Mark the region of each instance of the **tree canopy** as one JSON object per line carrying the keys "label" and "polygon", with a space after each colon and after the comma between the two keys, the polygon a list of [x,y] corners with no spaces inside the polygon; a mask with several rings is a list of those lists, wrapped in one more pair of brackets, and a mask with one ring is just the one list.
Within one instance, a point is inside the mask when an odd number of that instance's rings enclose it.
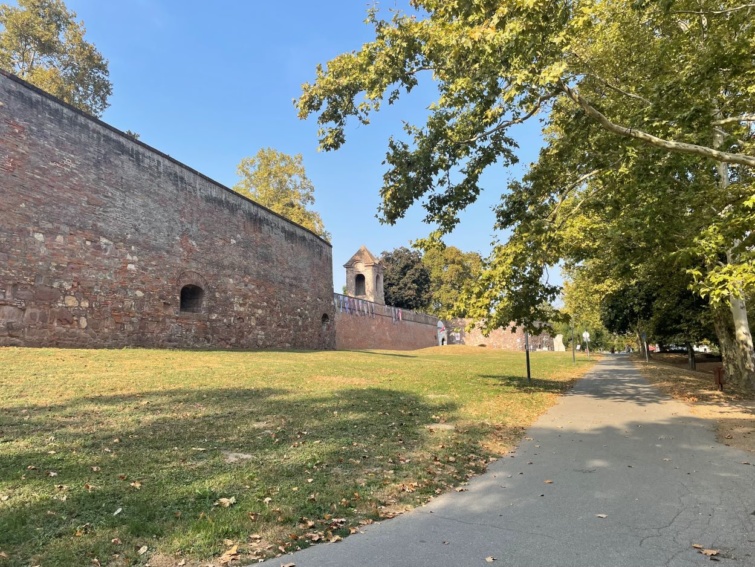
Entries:
{"label": "tree canopy", "polygon": [[320,214],[307,208],[315,203],[314,186],[306,175],[301,154],[292,156],[270,148],[262,148],[252,158],[243,158],[237,168],[240,180],[233,189],[286,218],[308,229],[327,240],[331,239],[329,234],[325,229]]}
{"label": "tree canopy", "polygon": [[18,0],[17,5],[0,4],[0,67],[12,73],[87,113],[99,117],[108,106],[108,99],[112,93],[112,85],[109,79],[108,62],[93,45],[84,39],[86,31],[83,22],[77,22],[75,13],[67,9],[62,0]]}
{"label": "tree canopy", "polygon": [[755,116],[752,112],[755,87],[755,5],[727,0],[489,0],[411,0],[411,13],[394,12],[390,20],[381,19],[377,10],[369,11],[368,23],[374,27],[375,40],[318,68],[314,83],[305,84],[297,105],[301,117],[318,114],[321,147],[331,151],[344,144],[349,117],[366,124],[383,103],[391,103],[426,79],[437,85],[438,95],[423,126],[407,125],[405,133],[390,139],[382,191],[381,217],[392,224],[418,201],[441,233],[454,229],[460,212],[483,191],[481,174],[488,166],[514,164],[516,144],[509,134],[512,126],[537,117],[544,122],[545,147],[522,181],[511,182],[497,210],[497,229],[511,233],[507,241],[497,244],[466,303],[470,314],[493,328],[514,321],[531,327],[544,316],[541,310],[560,290],[548,280],[548,268],[562,261],[568,269],[588,265],[618,286],[631,285],[636,268],[649,276],[662,273],[664,263],[689,276],[693,289],[710,303],[728,371],[755,387],[755,357],[744,302],[755,290],[755,189]]}
{"label": "tree canopy", "polygon": [[422,256],[422,262],[429,272],[430,280],[430,299],[428,307],[429,312],[443,319],[453,317],[462,317],[466,315],[462,300],[465,290],[471,289],[482,270],[482,258],[477,252],[464,252],[455,246],[436,245],[427,249]]}
{"label": "tree canopy", "polygon": [[384,268],[384,275],[383,286],[386,305],[407,309],[425,311],[431,303],[431,280],[429,271],[423,262],[421,252],[404,247],[400,247],[390,251],[385,251],[379,256]]}

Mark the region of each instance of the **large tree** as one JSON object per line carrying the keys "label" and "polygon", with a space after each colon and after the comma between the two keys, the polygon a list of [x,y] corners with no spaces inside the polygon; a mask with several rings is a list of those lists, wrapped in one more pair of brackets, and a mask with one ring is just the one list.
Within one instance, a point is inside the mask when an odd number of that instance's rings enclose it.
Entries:
{"label": "large tree", "polygon": [[259,150],[255,156],[242,159],[237,169],[240,180],[233,189],[286,218],[310,230],[327,240],[331,239],[319,214],[307,208],[315,203],[314,186],[306,175],[301,154],[292,156],[270,148],[264,148]]}
{"label": "large tree", "polygon": [[75,13],[67,9],[62,0],[18,0],[18,5],[0,4],[0,67],[12,73],[87,113],[98,116],[108,107],[108,99],[112,93],[112,85],[109,80],[108,63],[95,47],[84,39],[85,29],[83,22],[77,22]]}
{"label": "large tree", "polygon": [[[498,212],[498,228],[511,230],[510,240],[495,247],[468,307],[494,327],[512,320],[531,326],[542,316],[538,309],[559,290],[547,281],[547,267],[562,259],[574,267],[617,245],[622,261],[611,267],[627,273],[635,262],[628,253],[636,234],[643,248],[661,246],[663,257],[694,278],[696,291],[710,300],[728,372],[736,379],[755,387],[755,355],[743,300],[755,289],[753,173],[755,158],[753,99],[755,95],[755,5],[727,0],[482,0],[411,0],[412,14],[396,12],[387,22],[373,9],[367,19],[375,28],[375,40],[320,67],[314,83],[305,85],[297,106],[301,117],[318,114],[321,147],[330,150],[342,146],[349,117],[367,123],[384,101],[392,102],[426,77],[438,87],[438,96],[423,127],[407,125],[405,136],[390,139],[380,212],[386,222],[396,222],[414,202],[423,200],[428,220],[448,232],[458,221],[458,213],[478,197],[482,172],[493,163],[506,164],[516,161],[508,128],[538,116],[545,122],[546,146],[525,180],[511,184]],[[678,231],[669,248],[658,235]],[[609,209],[607,218],[600,214],[600,204]]]}
{"label": "large tree", "polygon": [[471,288],[482,271],[482,259],[479,253],[473,252],[463,252],[457,247],[438,244],[427,249],[422,257],[422,262],[429,272],[430,280],[430,301],[428,307],[429,312],[443,318],[466,315],[463,305],[462,298],[465,290]]}
{"label": "large tree", "polygon": [[430,304],[431,298],[431,285],[430,272],[423,263],[421,252],[404,247],[400,247],[390,251],[384,251],[380,258],[384,268],[384,293],[386,305],[415,310],[426,310]]}

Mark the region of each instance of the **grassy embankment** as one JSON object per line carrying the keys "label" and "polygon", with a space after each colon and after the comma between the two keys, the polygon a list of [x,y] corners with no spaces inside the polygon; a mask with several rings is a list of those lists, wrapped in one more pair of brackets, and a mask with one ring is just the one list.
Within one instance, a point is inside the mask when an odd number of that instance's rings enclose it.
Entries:
{"label": "grassy embankment", "polygon": [[532,353],[533,385],[526,384],[523,353],[497,352],[479,348],[449,347],[410,352],[206,352],[131,350],[0,349],[0,565],[68,566],[72,565],[181,564],[238,559],[246,562],[348,535],[363,524],[397,514],[483,471],[489,460],[511,448],[527,425],[554,403],[556,399],[591,363],[582,359],[574,367],[570,353]]}

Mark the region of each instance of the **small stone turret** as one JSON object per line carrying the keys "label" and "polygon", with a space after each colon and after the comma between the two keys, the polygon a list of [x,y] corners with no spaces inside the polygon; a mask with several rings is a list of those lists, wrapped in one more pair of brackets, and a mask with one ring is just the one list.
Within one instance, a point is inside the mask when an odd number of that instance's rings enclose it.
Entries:
{"label": "small stone turret", "polygon": [[364,245],[360,248],[344,266],[346,270],[347,294],[350,296],[371,301],[378,304],[385,304],[383,286],[383,265]]}

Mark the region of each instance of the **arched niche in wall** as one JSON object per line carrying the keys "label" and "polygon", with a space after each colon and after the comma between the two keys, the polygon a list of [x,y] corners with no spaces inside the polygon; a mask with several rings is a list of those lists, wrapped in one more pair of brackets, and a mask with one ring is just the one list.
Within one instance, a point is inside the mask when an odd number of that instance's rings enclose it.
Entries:
{"label": "arched niche in wall", "polygon": [[184,314],[192,313],[197,314],[208,313],[209,285],[207,281],[202,275],[197,272],[191,271],[184,271],[178,276],[176,284],[176,291],[178,298],[179,313]]}

